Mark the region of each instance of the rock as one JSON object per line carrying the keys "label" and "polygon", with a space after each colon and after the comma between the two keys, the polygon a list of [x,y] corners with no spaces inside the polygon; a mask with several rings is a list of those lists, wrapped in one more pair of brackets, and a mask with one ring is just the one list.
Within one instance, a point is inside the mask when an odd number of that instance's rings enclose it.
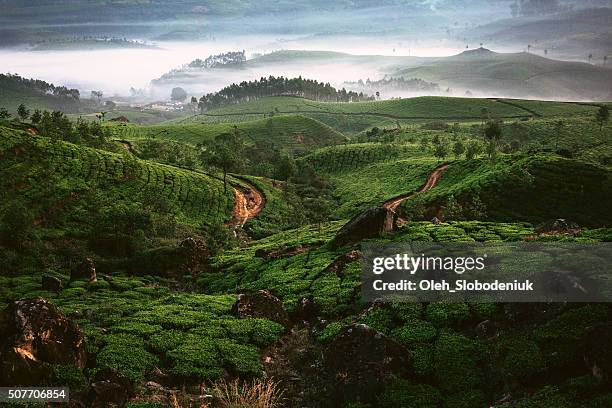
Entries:
{"label": "rock", "polygon": [[393,227],[393,212],[387,208],[381,207],[375,207],[367,210],[356,216],[341,228],[332,242],[332,248],[335,249],[343,246],[357,243],[365,239],[378,237],[382,233],[391,231]]}
{"label": "rock", "polygon": [[50,301],[40,297],[11,302],[0,314],[0,385],[5,386],[17,385],[24,386],[42,385],[46,383],[49,374],[48,365],[53,364],[73,365],[80,369],[85,367],[86,359],[84,337],[79,327],[66,316]]}
{"label": "rock", "polygon": [[97,373],[91,385],[90,398],[90,407],[94,408],[119,407],[123,407],[134,392],[134,388],[131,380],[123,374],[115,369],[111,368],[107,368]]}
{"label": "rock", "polygon": [[281,301],[266,290],[261,290],[251,293],[240,293],[237,300],[232,308],[232,314],[241,318],[262,318],[274,321],[288,328],[290,323],[287,313],[284,309]]}
{"label": "rock", "polygon": [[45,290],[55,292],[60,292],[63,286],[63,283],[61,279],[48,275],[43,275],[42,280],[41,286],[43,290]]}
{"label": "rock", "polygon": [[70,279],[71,281],[81,279],[89,279],[90,282],[97,282],[95,263],[92,258],[85,258],[79,265],[71,271]]}
{"label": "rock", "polygon": [[567,220],[563,219],[555,219],[557,220],[548,221],[536,227],[535,231],[539,234],[575,234],[580,232],[580,228],[577,224]]}
{"label": "rock", "polygon": [[357,251],[358,250],[354,250],[347,253],[343,254],[339,256],[329,265],[325,268],[324,273],[333,273],[339,277],[343,277],[343,269],[346,264],[361,259],[361,252]]}
{"label": "rock", "polygon": [[200,270],[201,266],[207,262],[211,255],[210,251],[204,245],[203,241],[192,238],[187,238],[181,242],[179,246],[183,251],[181,263],[182,265],[181,269],[188,273],[195,275]]}
{"label": "rock", "polygon": [[353,324],[344,328],[332,341],[323,352],[323,372],[330,376],[331,394],[334,401],[334,406],[341,406],[350,401],[359,400],[365,402],[373,402],[372,399],[382,391],[389,380],[408,371],[411,360],[410,353],[402,346],[387,336],[364,324]]}
{"label": "rock", "polygon": [[433,217],[430,221],[432,224],[437,225],[441,223],[440,219],[437,217]]}

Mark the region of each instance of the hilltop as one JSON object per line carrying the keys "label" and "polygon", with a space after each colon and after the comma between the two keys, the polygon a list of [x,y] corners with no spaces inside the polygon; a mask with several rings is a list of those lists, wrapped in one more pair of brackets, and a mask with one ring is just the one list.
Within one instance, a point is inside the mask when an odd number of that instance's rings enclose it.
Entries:
{"label": "hilltop", "polygon": [[612,100],[612,70],[585,63],[554,60],[530,53],[497,53],[483,48],[479,49],[467,51],[455,56],[440,58],[423,64],[418,67],[397,70],[393,75],[408,78],[418,78],[438,83],[442,86],[447,86],[462,92],[470,91],[481,95],[541,99],[586,100]]}

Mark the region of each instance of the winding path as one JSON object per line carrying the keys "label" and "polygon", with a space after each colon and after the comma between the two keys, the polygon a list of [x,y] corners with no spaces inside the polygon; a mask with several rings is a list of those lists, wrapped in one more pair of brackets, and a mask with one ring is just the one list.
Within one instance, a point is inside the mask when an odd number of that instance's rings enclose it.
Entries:
{"label": "winding path", "polygon": [[[402,202],[418,194],[429,191],[436,186],[442,175],[451,165],[447,163],[437,167],[428,177],[426,182],[417,192],[405,194],[398,196],[387,201],[381,206],[388,209],[395,215],[397,215],[397,209],[398,209]],[[402,223],[406,221],[397,216],[397,223]]]}

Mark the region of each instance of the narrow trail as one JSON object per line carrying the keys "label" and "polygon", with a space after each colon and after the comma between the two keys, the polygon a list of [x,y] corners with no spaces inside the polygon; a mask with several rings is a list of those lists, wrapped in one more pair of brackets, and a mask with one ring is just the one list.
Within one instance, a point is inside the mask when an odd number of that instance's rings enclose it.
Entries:
{"label": "narrow trail", "polygon": [[239,178],[244,186],[236,185],[234,187],[235,201],[232,213],[232,218],[227,224],[228,226],[235,227],[242,227],[250,219],[258,215],[263,209],[265,205],[265,198],[262,192],[256,187],[245,179],[234,176],[234,177]]}
{"label": "narrow trail", "polygon": [[[397,215],[397,210],[402,202],[418,194],[426,192],[430,190],[436,186],[442,175],[450,166],[450,164],[443,164],[435,169],[428,177],[426,182],[417,192],[405,194],[391,199],[383,203],[382,207],[389,209],[393,214]],[[403,223],[406,221],[398,216],[397,221],[399,223]]]}

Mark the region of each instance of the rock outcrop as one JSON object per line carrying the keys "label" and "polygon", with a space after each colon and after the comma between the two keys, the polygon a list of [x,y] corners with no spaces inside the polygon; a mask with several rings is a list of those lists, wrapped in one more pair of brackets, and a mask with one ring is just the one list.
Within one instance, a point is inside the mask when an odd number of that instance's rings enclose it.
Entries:
{"label": "rock outcrop", "polygon": [[241,318],[262,318],[274,321],[288,328],[290,324],[288,315],[284,309],[281,301],[266,290],[261,290],[254,292],[240,293],[236,302],[232,308],[232,314]]}
{"label": "rock outcrop", "polygon": [[536,227],[536,232],[539,234],[575,234],[580,232],[580,227],[576,223],[569,221],[565,219],[556,219],[554,220],[548,221]]}
{"label": "rock outcrop", "polygon": [[85,258],[82,262],[72,269],[70,277],[70,281],[82,279],[87,279],[92,282],[96,282],[97,280],[95,263],[92,258]]}
{"label": "rock outcrop", "polygon": [[47,299],[38,297],[34,298],[15,301],[8,305],[0,314],[0,385],[5,386],[17,385],[24,386],[39,386],[47,382],[49,374],[49,364],[73,365],[81,369],[85,367],[86,359],[83,335],[80,328]]}
{"label": "rock outcrop", "polygon": [[377,237],[385,232],[390,232],[393,228],[393,212],[387,208],[381,207],[377,207],[366,210],[352,219],[339,230],[332,243],[332,248],[338,248],[343,246],[357,243],[365,239]]}
{"label": "rock outcrop", "polygon": [[48,275],[43,275],[41,283],[41,287],[43,290],[55,292],[60,292],[63,287],[63,283],[61,279]]}
{"label": "rock outcrop", "polygon": [[369,401],[381,392],[390,379],[407,372],[410,366],[411,358],[410,354],[405,348],[389,337],[364,324],[353,324],[344,328],[332,341],[324,351],[322,372],[329,376],[330,390],[330,395],[334,400],[334,404],[340,406],[349,401]]}

